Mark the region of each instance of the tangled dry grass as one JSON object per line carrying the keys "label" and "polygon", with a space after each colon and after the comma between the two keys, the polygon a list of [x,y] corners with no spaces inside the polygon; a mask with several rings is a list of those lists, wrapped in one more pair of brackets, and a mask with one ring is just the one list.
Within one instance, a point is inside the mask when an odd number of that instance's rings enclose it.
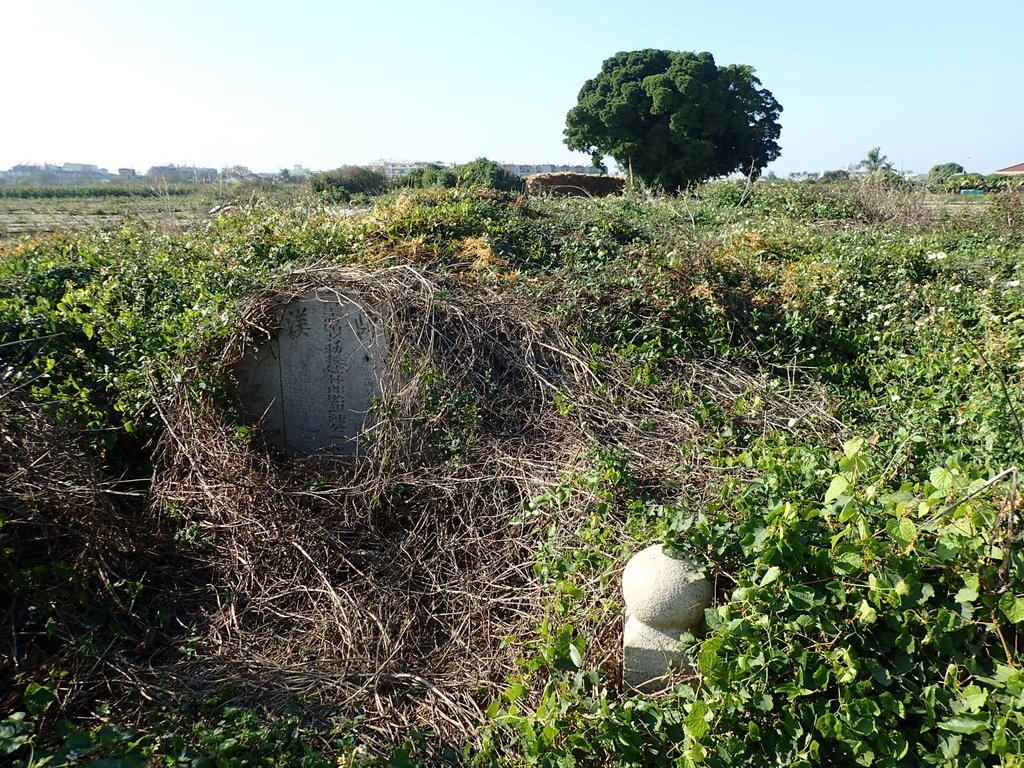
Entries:
{"label": "tangled dry grass", "polygon": [[[63,524],[28,498],[36,488],[43,499],[59,496],[85,520],[75,533],[92,541],[80,556],[101,562],[127,541],[137,569],[160,569],[162,589],[173,605],[167,625],[130,647],[116,643],[90,675],[163,704],[189,693],[218,690],[271,709],[296,699],[348,722],[366,745],[384,745],[413,730],[435,734],[438,745],[473,741],[491,693],[504,683],[545,610],[545,588],[534,572],[538,547],[578,547],[574,533],[591,515],[593,498],[581,487],[552,515],[523,519],[525,505],[590,462],[595,447],[615,451],[653,498],[687,497],[694,506],[721,480],[720,471],[679,447],[704,441],[703,428],[677,400],[683,389],[711,399],[731,414],[740,398],[758,398],[761,406],[742,417],[751,431],[797,429],[836,433],[819,396],[779,394],[761,376],[718,361],[689,361],[662,384],[633,386],[629,365],[594,357],[564,333],[535,321],[539,309],[498,283],[451,275],[428,275],[408,267],[362,270],[326,266],[303,269],[251,299],[233,339],[193,364],[197,372],[216,365],[230,386],[231,369],[247,348],[271,337],[289,300],[315,291],[358,296],[386,337],[389,363],[368,454],[355,460],[290,457],[275,453],[256,432],[240,431],[241,415],[223,396],[193,387],[188,377],[160,406],[164,430],[155,452],[154,481],[143,512],[136,498],[130,516],[111,508],[94,479],[83,502],[61,492],[60,477],[90,474],[64,453],[47,454],[54,473],[44,482],[16,481],[22,450],[4,452],[5,487],[23,489],[5,497],[5,514],[31,525],[38,541]],[[617,613],[594,616],[591,661],[612,670],[618,652]],[[617,603],[613,580],[595,580],[588,588],[595,605]],[[5,420],[0,443],[20,438],[25,426]],[[630,542],[619,518],[607,521],[624,548]],[[91,533],[99,522],[116,537]]]}
{"label": "tangled dry grass", "polygon": [[[76,429],[56,423],[41,406],[28,400],[23,391],[0,384],[0,621],[4,629],[0,646],[0,704],[7,712],[18,708],[18,693],[25,682],[44,679],[60,670],[63,699],[72,711],[114,693],[124,669],[145,664],[152,646],[150,629],[141,618],[144,611],[132,586],[144,577],[170,588],[145,594],[150,605],[171,601],[189,590],[170,541],[144,512],[146,482],[104,475]],[[167,630],[164,641],[173,643],[174,629]]]}

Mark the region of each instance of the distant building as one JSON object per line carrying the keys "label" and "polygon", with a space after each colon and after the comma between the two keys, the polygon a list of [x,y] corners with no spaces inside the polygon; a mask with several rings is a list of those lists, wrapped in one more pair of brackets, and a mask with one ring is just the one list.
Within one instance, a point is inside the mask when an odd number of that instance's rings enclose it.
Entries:
{"label": "distant building", "polygon": [[239,165],[232,166],[223,168],[220,173],[220,178],[229,181],[240,181],[248,179],[257,178],[257,176],[247,167]]}
{"label": "distant building", "polygon": [[86,174],[96,174],[100,172],[98,166],[90,164],[74,163],[65,163],[62,167],[64,171],[71,173]]}
{"label": "distant building", "polygon": [[502,167],[511,172],[524,177],[528,175],[543,173],[571,173],[594,174],[602,174],[601,170],[592,166],[582,165],[532,164],[503,164]]}
{"label": "distant building", "polygon": [[75,163],[64,163],[60,169],[60,173],[63,179],[69,182],[106,182],[115,179],[115,175],[110,173],[106,168],[101,168],[93,164]]}
{"label": "distant building", "polygon": [[439,161],[435,162],[381,160],[367,167],[382,173],[387,179],[394,179],[405,175],[416,169],[433,166],[442,167],[449,167],[450,164]]}
{"label": "distant building", "polygon": [[1013,176],[1017,176],[1024,175],[1024,163],[1015,165],[995,171],[994,174]]}
{"label": "distant building", "polygon": [[148,180],[164,183],[205,183],[215,181],[218,177],[218,171],[213,168],[206,168],[190,166],[177,166],[171,163],[170,165],[150,167],[146,174]]}
{"label": "distant building", "polygon": [[138,175],[135,169],[131,168],[120,168],[116,171],[118,175],[121,180],[131,180],[137,178]]}
{"label": "distant building", "polygon": [[[524,176],[540,173],[573,173],[600,174],[601,170],[590,166],[547,164],[500,164],[503,168],[519,176]],[[385,174],[387,178],[392,179],[403,176],[416,169],[432,166],[443,168],[453,167],[453,164],[440,161],[431,162],[419,161],[406,161],[382,160],[367,167]]]}
{"label": "distant building", "polygon": [[11,178],[26,178],[45,173],[46,169],[45,166],[40,165],[20,164],[16,164],[7,172]]}
{"label": "distant building", "polygon": [[63,185],[106,183],[118,177],[104,169],[91,164],[73,163],[65,163],[61,165],[47,163],[45,164],[19,164],[12,167],[6,174],[6,180],[19,184]]}

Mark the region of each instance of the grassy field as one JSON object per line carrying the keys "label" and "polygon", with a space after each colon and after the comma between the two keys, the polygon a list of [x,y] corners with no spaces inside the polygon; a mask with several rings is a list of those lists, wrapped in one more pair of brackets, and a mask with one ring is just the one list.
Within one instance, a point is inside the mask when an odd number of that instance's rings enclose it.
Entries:
{"label": "grassy field", "polygon": [[[677,198],[529,199],[485,189],[427,190],[383,196],[367,211],[337,211],[311,198],[249,195],[144,200],[133,213],[99,200],[0,201],[8,216],[48,215],[55,232],[7,229],[0,246],[0,665],[0,753],[16,765],[505,765],[510,766],[1021,765],[1024,753],[1024,566],[1016,473],[1024,455],[1024,198],[1011,191],[968,203],[857,183],[826,186],[713,184]],[[236,407],[230,363],[274,328],[286,299],[320,286],[357,293],[381,310],[395,385],[380,398],[372,453],[357,463],[326,464],[276,454]],[[692,667],[657,697],[621,687],[621,568],[632,552],[658,540],[692,559],[716,585],[702,632],[680,639]]]}
{"label": "grassy field", "polygon": [[254,193],[263,197],[288,197],[291,190],[287,187],[263,188],[240,184],[211,184],[207,185],[181,185],[169,188],[131,187],[116,190],[125,194],[91,194],[89,189],[82,190],[82,194],[68,194],[74,190],[65,187],[35,188],[0,187],[0,239],[28,234],[99,228],[115,228],[130,222],[161,228],[182,228],[193,226],[206,219],[211,209],[230,204],[249,201]]}

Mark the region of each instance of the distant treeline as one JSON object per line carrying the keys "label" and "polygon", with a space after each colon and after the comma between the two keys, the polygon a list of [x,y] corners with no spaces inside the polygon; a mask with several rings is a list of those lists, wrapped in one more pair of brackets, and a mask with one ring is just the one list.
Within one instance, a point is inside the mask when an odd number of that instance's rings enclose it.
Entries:
{"label": "distant treeline", "polygon": [[196,192],[196,185],[181,184],[158,187],[149,186],[109,185],[79,186],[38,186],[16,187],[0,187],[0,198],[31,199],[86,197],[133,198],[145,198],[169,196],[185,196]]}

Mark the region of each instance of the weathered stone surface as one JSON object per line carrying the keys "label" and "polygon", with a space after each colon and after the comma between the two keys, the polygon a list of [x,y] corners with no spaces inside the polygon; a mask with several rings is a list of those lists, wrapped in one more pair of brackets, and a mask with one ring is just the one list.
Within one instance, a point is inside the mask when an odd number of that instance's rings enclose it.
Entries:
{"label": "weathered stone surface", "polygon": [[267,344],[250,352],[235,367],[239,397],[244,411],[270,433],[276,445],[293,453],[308,454],[355,455],[367,449],[358,438],[371,423],[373,400],[380,395],[385,358],[384,340],[378,324],[357,297],[325,289],[319,289],[292,301],[285,310],[276,336]]}
{"label": "weathered stone surface", "polygon": [[705,608],[711,605],[713,586],[687,560],[670,557],[659,543],[637,553],[627,564],[623,573],[622,587],[627,613],[623,636],[623,681],[625,685],[647,692],[659,690],[670,671],[682,662],[677,647],[683,632],[698,630],[702,622]]}
{"label": "weathered stone surface", "polygon": [[655,692],[663,688],[670,670],[679,668],[682,661],[682,654],[677,650],[680,637],[679,633],[659,629],[648,625],[632,617],[627,617],[624,625],[623,640],[624,653],[623,658],[623,681],[630,687],[647,692]]}
{"label": "weathered stone surface", "polygon": [[643,550],[630,559],[624,570],[622,580],[622,590],[628,613],[642,622],[655,627],[685,631],[699,625],[703,618],[704,609],[711,605],[712,585],[688,561],[667,555],[659,543]]}

